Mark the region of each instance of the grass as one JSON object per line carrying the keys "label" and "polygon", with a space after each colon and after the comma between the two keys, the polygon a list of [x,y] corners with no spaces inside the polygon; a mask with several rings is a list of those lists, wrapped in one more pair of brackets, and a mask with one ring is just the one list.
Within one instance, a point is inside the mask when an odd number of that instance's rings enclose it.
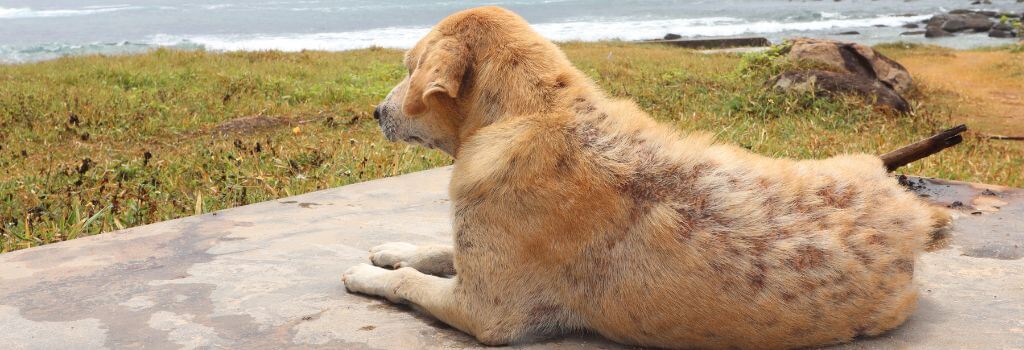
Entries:
{"label": "grass", "polygon": [[[24,65],[0,65],[0,169],[0,252],[5,252],[140,225],[450,164],[452,160],[443,154],[384,140],[371,116],[373,107],[405,74],[399,50],[369,49],[346,52],[267,52],[223,53],[159,50],[143,55],[108,57],[75,57]],[[732,54],[707,55],[671,47],[614,43],[563,43],[568,56],[612,95],[632,98],[659,120],[682,129],[711,131],[722,141],[738,143],[759,153],[782,157],[817,158],[848,152],[879,153],[904,145],[950,125],[956,99],[924,86],[910,97],[918,111],[914,116],[899,116],[877,111],[855,98],[832,99],[775,93],[762,86],[775,66],[766,61]],[[969,135],[964,144],[906,168],[910,173],[969,181],[1023,186],[1021,153],[1005,144]],[[906,56],[929,47],[885,47]]]}

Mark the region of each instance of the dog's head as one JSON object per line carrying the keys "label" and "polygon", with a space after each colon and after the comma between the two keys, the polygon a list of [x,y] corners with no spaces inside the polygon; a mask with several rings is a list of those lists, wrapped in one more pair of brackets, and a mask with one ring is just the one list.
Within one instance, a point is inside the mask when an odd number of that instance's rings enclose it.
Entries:
{"label": "dog's head", "polygon": [[460,97],[462,82],[469,64],[468,48],[455,37],[446,36],[435,30],[417,44],[414,48],[407,52],[404,63],[410,74],[397,85],[377,107],[374,113],[386,137],[392,141],[402,141],[420,144],[429,148],[437,148],[454,155],[458,145],[458,134],[460,118],[456,99]]}
{"label": "dog's head", "polygon": [[388,139],[392,141],[404,141],[442,150],[455,157],[463,138],[471,135],[478,129],[508,115],[525,115],[542,110],[551,86],[565,87],[566,74],[557,73],[572,67],[557,47],[532,30],[525,20],[510,11],[496,7],[481,7],[460,12],[447,17],[437,25],[406,54],[404,63],[410,74],[390,92],[374,113]]}

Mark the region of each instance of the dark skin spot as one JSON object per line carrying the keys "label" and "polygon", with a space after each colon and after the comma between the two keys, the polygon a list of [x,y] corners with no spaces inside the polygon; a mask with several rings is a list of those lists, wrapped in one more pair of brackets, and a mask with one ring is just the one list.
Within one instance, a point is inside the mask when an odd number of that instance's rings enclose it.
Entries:
{"label": "dark skin spot", "polygon": [[799,284],[801,285],[801,289],[805,291],[806,293],[810,293],[817,289],[820,285],[813,283],[809,281],[803,281]]}
{"label": "dark skin spot", "polygon": [[751,286],[758,291],[760,291],[764,289],[767,272],[767,268],[765,264],[761,261],[754,262],[754,271],[748,274],[748,280]]}
{"label": "dark skin spot", "polygon": [[732,256],[737,257],[743,255],[741,250],[734,246],[730,246],[727,250],[728,253]]}
{"label": "dark skin spot", "polygon": [[711,261],[710,263],[709,261],[709,266],[717,273],[721,273],[725,270],[723,265],[720,263],[715,261]]}
{"label": "dark skin spot", "polygon": [[837,189],[835,185],[830,184],[818,190],[817,195],[821,197],[823,202],[826,206],[843,209],[844,208],[848,208],[851,204],[855,195],[853,191],[848,189],[841,191]]}
{"label": "dark skin spot", "polygon": [[556,79],[554,86],[557,89],[562,89],[566,87],[567,87],[568,83],[568,77],[567,77],[563,75],[559,75]]}
{"label": "dark skin spot", "polygon": [[817,268],[822,266],[827,258],[827,253],[820,249],[809,245],[806,245],[799,248],[796,253],[797,253],[790,261],[790,266],[795,270],[800,271]]}
{"label": "dark skin spot", "polygon": [[876,326],[873,324],[867,324],[856,327],[854,330],[855,336],[856,337],[863,337],[868,335],[867,332],[870,329],[874,328]]}
{"label": "dark skin spot", "polygon": [[587,123],[581,123],[572,130],[577,136],[579,140],[581,147],[586,148],[594,148],[596,144],[599,137],[599,131],[593,124]]}
{"label": "dark skin spot", "polygon": [[571,169],[570,157],[564,154],[559,156],[556,162],[555,166],[557,174],[564,174],[568,173]]}
{"label": "dark skin spot", "polygon": [[498,91],[487,90],[482,92],[481,97],[481,103],[479,103],[481,110],[484,115],[495,115],[501,112],[503,109],[502,99]]}
{"label": "dark skin spot", "polygon": [[557,306],[559,305],[543,304],[539,304],[529,309],[529,318],[534,319],[540,319],[549,318],[553,316],[563,309]]}
{"label": "dark skin spot", "polygon": [[866,240],[868,244],[885,246],[886,245],[886,241],[884,237],[880,235],[876,234],[874,234],[870,236]]}
{"label": "dark skin spot", "polygon": [[[456,248],[462,250],[466,250],[474,248],[475,244],[473,240],[466,224],[460,220],[458,220],[454,226],[454,239]],[[456,208],[456,218],[463,217],[458,215],[460,213],[464,213],[470,211],[465,205],[461,205]]]}
{"label": "dark skin spot", "polygon": [[511,168],[509,169],[515,168],[518,163],[519,160],[517,155],[510,155],[508,159],[508,161],[507,168]]}
{"label": "dark skin spot", "polygon": [[678,238],[682,241],[687,241],[692,237],[693,231],[695,228],[695,216],[684,208],[676,208],[677,215],[676,219]]}
{"label": "dark skin spot", "polygon": [[573,110],[578,114],[588,114],[593,113],[596,109],[593,103],[582,97],[577,97],[579,98],[574,99],[574,105]]}
{"label": "dark skin spot", "polygon": [[861,263],[866,266],[870,265],[874,262],[874,258],[868,253],[860,249],[850,249]]}
{"label": "dark skin spot", "polygon": [[751,250],[754,256],[759,257],[763,256],[769,248],[769,243],[764,240],[758,239],[751,242]]}
{"label": "dark skin spot", "polygon": [[895,271],[902,273],[913,273],[914,269],[914,261],[911,259],[898,259],[893,262],[892,267]]}

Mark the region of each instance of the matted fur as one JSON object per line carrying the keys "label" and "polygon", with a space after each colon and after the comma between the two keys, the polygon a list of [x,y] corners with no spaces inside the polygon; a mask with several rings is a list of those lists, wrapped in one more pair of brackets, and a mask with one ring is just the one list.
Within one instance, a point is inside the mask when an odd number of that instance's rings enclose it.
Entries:
{"label": "matted fur", "polygon": [[915,261],[934,230],[948,222],[948,213],[928,206],[898,186],[874,155],[849,155],[810,161],[767,158],[730,145],[715,144],[705,135],[683,135],[657,123],[630,102],[608,98],[564,57],[557,47],[531,30],[524,20],[507,10],[488,6],[456,13],[442,21],[406,55],[410,74],[378,108],[381,125],[388,137],[440,148],[457,157],[450,186],[455,247],[421,247],[393,243],[374,248],[371,259],[375,265],[399,268],[390,270],[364,264],[350,269],[343,278],[349,290],[411,304],[487,344],[505,344],[573,330],[589,330],[622,343],[671,348],[787,348],[832,344],[881,333],[900,325],[914,309],[917,292],[912,280]]}

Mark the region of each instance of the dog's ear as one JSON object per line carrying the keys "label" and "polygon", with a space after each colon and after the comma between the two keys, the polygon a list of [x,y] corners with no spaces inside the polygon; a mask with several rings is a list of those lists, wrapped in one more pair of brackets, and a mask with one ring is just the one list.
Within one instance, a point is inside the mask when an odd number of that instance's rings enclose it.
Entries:
{"label": "dog's ear", "polygon": [[458,98],[461,83],[469,64],[469,56],[467,47],[453,38],[445,38],[434,44],[428,51],[423,53],[415,70],[410,78],[408,87],[403,104],[403,110],[406,115],[417,115],[426,111],[428,98],[437,93],[443,93],[452,98]]}

